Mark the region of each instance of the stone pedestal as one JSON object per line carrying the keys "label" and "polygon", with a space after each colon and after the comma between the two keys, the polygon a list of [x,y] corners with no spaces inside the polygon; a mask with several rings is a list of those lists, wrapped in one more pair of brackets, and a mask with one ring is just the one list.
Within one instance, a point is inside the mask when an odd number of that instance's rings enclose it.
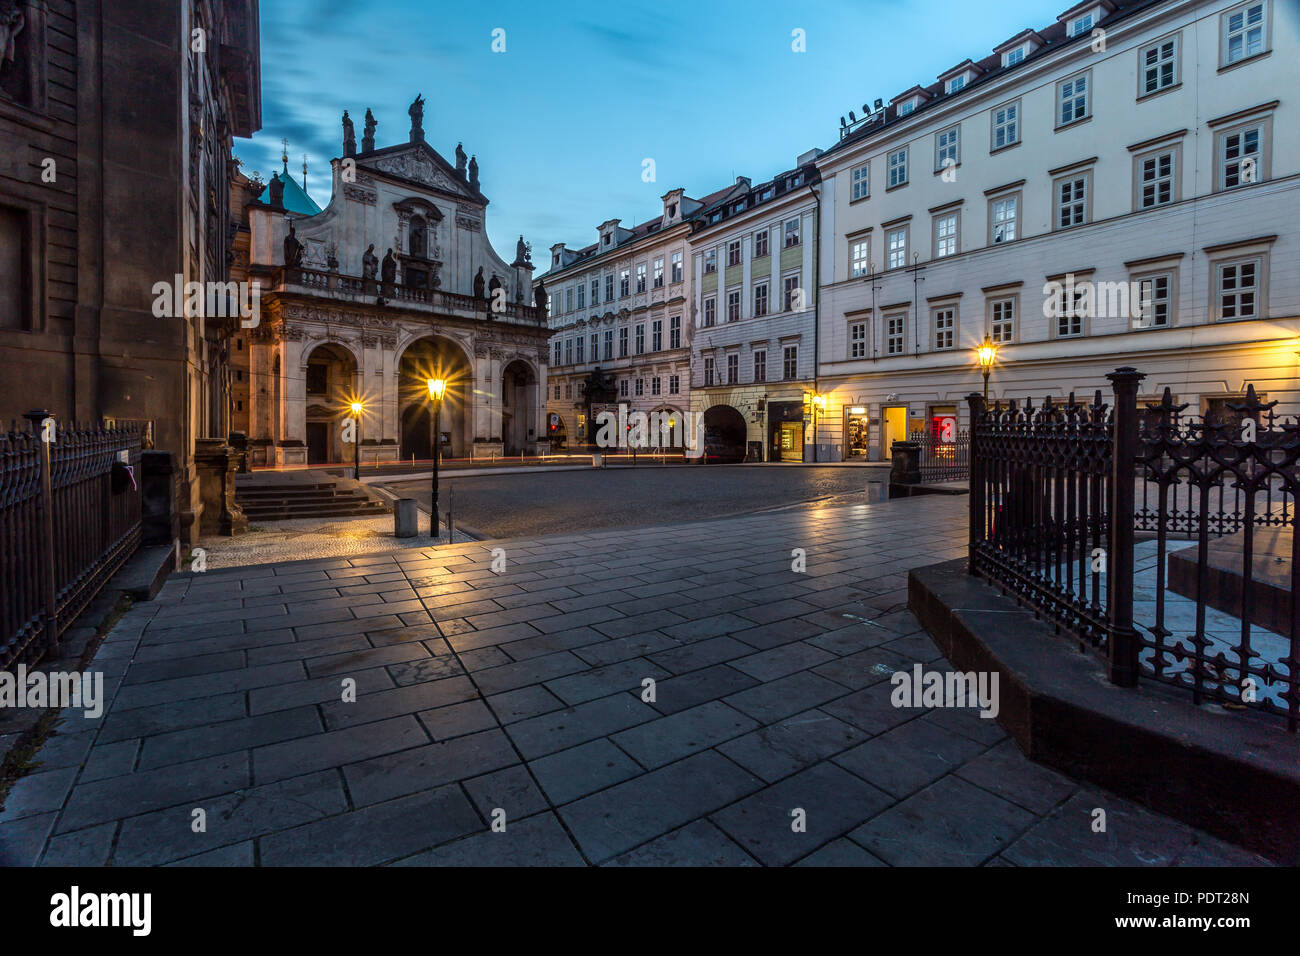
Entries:
{"label": "stone pedestal", "polygon": [[247,434],[241,431],[232,431],[229,436],[228,443],[238,458],[238,464],[237,469],[239,474],[250,474],[250,467],[248,451],[248,439]]}
{"label": "stone pedestal", "polygon": [[919,443],[908,441],[894,441],[891,446],[892,462],[890,477],[890,498],[911,495],[913,487],[921,484],[920,458],[921,448]]}
{"label": "stone pedestal", "polygon": [[503,457],[504,451],[504,443],[500,441],[496,441],[474,440],[472,447],[472,455],[476,458],[499,458]]}
{"label": "stone pedestal", "polygon": [[176,505],[176,471],[174,454],[168,451],[146,450],[141,454],[141,468],[142,546],[172,545],[180,533],[179,516]]}
{"label": "stone pedestal", "polygon": [[234,536],[247,533],[248,521],[235,500],[235,478],[239,465],[239,455],[223,439],[196,439],[195,461],[199,476],[200,494],[203,506],[199,534],[215,534]]}

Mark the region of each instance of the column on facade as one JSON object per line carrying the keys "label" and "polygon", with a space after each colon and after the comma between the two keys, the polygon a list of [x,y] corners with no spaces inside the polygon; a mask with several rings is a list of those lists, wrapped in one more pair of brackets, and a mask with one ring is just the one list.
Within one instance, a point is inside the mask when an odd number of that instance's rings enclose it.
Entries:
{"label": "column on facade", "polygon": [[305,442],[306,380],[306,365],[302,342],[286,336],[279,342],[280,366],[280,395],[279,412],[280,416],[279,439],[283,441],[295,440]]}

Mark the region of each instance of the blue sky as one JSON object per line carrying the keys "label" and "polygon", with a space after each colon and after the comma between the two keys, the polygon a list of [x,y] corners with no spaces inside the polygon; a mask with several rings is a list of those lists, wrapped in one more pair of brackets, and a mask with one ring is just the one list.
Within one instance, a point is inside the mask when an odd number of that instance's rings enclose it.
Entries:
{"label": "blue sky", "polygon": [[[263,129],[250,140],[236,140],[235,154],[265,178],[280,168],[281,137],[289,138],[290,171],[301,181],[302,154],[308,154],[308,191],[322,207],[328,202],[328,160],[341,154],[341,112],[350,110],[359,144],[366,107],[375,112],[378,147],[407,141],[407,107],[417,93],[425,95],[425,139],[451,161],[457,141],[478,158],[490,239],[509,261],[519,232],[533,243],[535,261],[544,266],[550,245],[561,240],[576,248],[594,242],[598,223],[617,217],[629,225],[659,214],[661,194],[680,185],[697,197],[747,175],[756,183],[793,166],[799,153],[835,142],[840,116],[874,98],[888,99],[969,57],[977,59],[1020,30],[1052,23],[1067,1],[825,0],[798,3],[773,0],[662,0],[647,4],[625,0],[475,3],[415,0],[261,0]],[[792,51],[792,30],[804,30],[806,53]],[[641,180],[645,158],[655,160],[656,182]],[[495,28],[505,30],[505,53],[491,50]]]}

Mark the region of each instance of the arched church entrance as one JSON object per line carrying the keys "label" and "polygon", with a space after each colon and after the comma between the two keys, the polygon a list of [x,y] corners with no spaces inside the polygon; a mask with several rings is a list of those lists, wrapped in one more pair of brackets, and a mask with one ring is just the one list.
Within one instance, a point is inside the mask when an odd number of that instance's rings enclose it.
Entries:
{"label": "arched church entrance", "polygon": [[442,457],[447,458],[468,457],[471,439],[470,422],[474,391],[473,371],[462,349],[453,341],[437,336],[429,336],[415,341],[403,352],[399,362],[399,404],[401,420],[401,459],[409,461],[413,454],[418,461],[432,459],[434,446],[432,405],[427,384],[430,379],[444,379],[447,383],[440,414],[439,428],[442,434]]}
{"label": "arched church entrance", "polygon": [[308,354],[306,365],[306,404],[304,410],[304,427],[307,449],[308,464],[336,463],[351,459],[351,445],[345,452],[341,438],[343,420],[350,415],[350,404],[354,396],[357,368],[355,359],[347,349],[335,344],[321,344]]}
{"label": "arched church entrance", "polygon": [[535,428],[537,379],[529,365],[521,360],[514,360],[505,367],[502,374],[502,437],[504,454],[508,456],[519,455],[536,442]]}

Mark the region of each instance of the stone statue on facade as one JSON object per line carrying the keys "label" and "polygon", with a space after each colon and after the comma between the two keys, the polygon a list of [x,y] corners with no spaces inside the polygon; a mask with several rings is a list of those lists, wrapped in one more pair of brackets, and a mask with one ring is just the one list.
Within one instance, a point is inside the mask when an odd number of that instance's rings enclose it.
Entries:
{"label": "stone statue on facade", "polygon": [[374,245],[372,242],[363,254],[362,261],[362,271],[363,279],[372,281],[376,279],[379,266],[379,260],[374,251]]}
{"label": "stone statue on facade", "polygon": [[468,164],[469,182],[470,186],[476,190],[478,189],[479,181],[479,168],[475,157],[471,157]]}
{"label": "stone statue on facade", "polygon": [[455,151],[456,165],[456,170],[463,180],[466,174],[466,169],[467,157],[462,143],[458,143]]}
{"label": "stone statue on facade", "polygon": [[285,238],[283,246],[284,264],[286,268],[297,268],[301,266],[304,251],[301,242],[297,239],[295,229],[292,221],[290,221],[288,233]]}
{"label": "stone statue on facade", "polygon": [[525,241],[521,233],[517,243],[516,258],[512,265],[515,266],[531,266],[531,245]]}
{"label": "stone statue on facade", "polygon": [[370,108],[367,108],[365,116],[365,124],[363,133],[362,148],[362,152],[370,152],[374,150],[375,146],[374,136],[377,124]]}
{"label": "stone statue on facade", "polygon": [[272,208],[277,209],[283,209],[283,198],[284,184],[277,174],[273,174],[269,186],[269,203]]}
{"label": "stone statue on facade", "polygon": [[353,157],[356,153],[356,146],[354,124],[349,115],[348,111],[345,109],[342,116],[343,138],[343,157]]}
{"label": "stone statue on facade", "polygon": [[393,250],[389,247],[382,262],[381,272],[382,276],[382,281],[386,284],[392,284],[396,282],[397,263],[393,254]]}
{"label": "stone statue on facade", "polygon": [[544,281],[539,280],[534,289],[534,301],[536,307],[542,315],[545,315],[548,295],[545,288]]}
{"label": "stone statue on facade", "polygon": [[25,16],[22,3],[17,0],[0,0],[0,73],[16,59],[16,40],[25,27]]}
{"label": "stone statue on facade", "polygon": [[496,290],[502,287],[502,282],[495,272],[493,273],[491,279],[488,284],[488,288],[489,298],[495,299]]}
{"label": "stone statue on facade", "polygon": [[473,293],[475,298],[483,298],[485,294],[485,290],[484,267],[480,266],[473,280]]}
{"label": "stone statue on facade", "polygon": [[422,124],[424,101],[422,95],[418,94],[408,109],[411,120],[410,142],[415,143],[424,141],[424,133]]}

